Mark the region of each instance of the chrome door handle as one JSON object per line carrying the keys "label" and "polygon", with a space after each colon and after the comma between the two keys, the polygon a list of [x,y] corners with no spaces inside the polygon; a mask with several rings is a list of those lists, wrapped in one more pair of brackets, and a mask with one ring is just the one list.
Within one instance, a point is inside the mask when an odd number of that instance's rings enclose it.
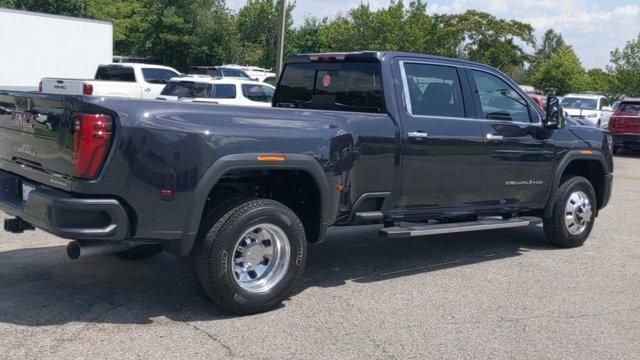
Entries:
{"label": "chrome door handle", "polygon": [[407,134],[409,138],[420,140],[428,138],[428,133],[421,131],[415,131],[411,132],[408,132]]}
{"label": "chrome door handle", "polygon": [[486,136],[487,140],[498,141],[502,141],[504,140],[504,136],[500,135],[492,134],[493,133],[488,133]]}

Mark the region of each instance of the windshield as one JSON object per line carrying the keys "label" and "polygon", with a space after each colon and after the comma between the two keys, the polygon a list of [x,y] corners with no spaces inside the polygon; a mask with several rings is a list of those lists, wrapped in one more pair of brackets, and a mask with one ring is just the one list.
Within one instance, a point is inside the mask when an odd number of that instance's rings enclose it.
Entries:
{"label": "windshield", "polygon": [[597,106],[597,100],[595,99],[582,98],[572,97],[565,97],[562,101],[561,105],[565,108],[575,109],[590,110],[596,110]]}
{"label": "windshield", "polygon": [[250,79],[250,76],[243,71],[242,70],[230,69],[221,69],[223,77],[233,77]]}

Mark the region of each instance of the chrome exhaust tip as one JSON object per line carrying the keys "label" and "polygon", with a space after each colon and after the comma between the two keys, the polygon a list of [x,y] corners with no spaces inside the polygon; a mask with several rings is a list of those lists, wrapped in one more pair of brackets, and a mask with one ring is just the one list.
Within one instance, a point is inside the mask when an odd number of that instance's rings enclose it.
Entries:
{"label": "chrome exhaust tip", "polygon": [[136,246],[131,244],[120,242],[90,241],[71,241],[67,246],[67,255],[72,260],[76,260],[82,257],[82,258],[107,254],[111,254],[116,252],[128,250]]}

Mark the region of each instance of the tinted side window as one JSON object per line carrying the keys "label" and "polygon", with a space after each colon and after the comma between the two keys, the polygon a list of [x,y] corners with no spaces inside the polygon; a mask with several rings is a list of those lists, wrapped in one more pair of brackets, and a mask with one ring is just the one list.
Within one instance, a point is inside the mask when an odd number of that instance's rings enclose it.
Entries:
{"label": "tinted side window", "polygon": [[243,84],[242,87],[243,96],[250,100],[260,102],[270,102],[270,100],[264,92],[261,85]]}
{"label": "tinted side window", "polygon": [[119,66],[100,66],[97,71],[95,79],[98,80],[116,81],[129,82],[135,82],[135,77],[133,68],[129,67]]}
{"label": "tinted side window", "polygon": [[266,77],[263,81],[265,83],[275,86],[277,78],[273,76],[268,76],[270,77]]}
{"label": "tinted side window", "polygon": [[272,102],[275,90],[274,88],[268,86],[260,85],[261,88],[266,98],[267,102]]}
{"label": "tinted side window", "polygon": [[275,106],[301,108],[381,113],[385,111],[381,82],[380,63],[374,62],[346,62],[342,63],[292,63],[286,65],[277,91],[275,95]]}
{"label": "tinted side window", "polygon": [[406,78],[406,87],[405,92],[408,92],[410,100],[410,110],[411,115],[435,116],[458,117],[465,117],[465,112],[463,102],[461,87],[456,68],[448,66],[420,64],[406,63],[404,67]]}
{"label": "tinted side window", "polygon": [[232,84],[215,84],[214,87],[214,91],[212,97],[211,95],[212,98],[223,99],[235,99],[236,97],[236,86]]}
{"label": "tinted side window", "polygon": [[472,73],[477,89],[484,118],[492,120],[513,121],[526,123],[530,122],[528,104],[515,90],[504,81],[496,76],[485,72],[473,70]]}
{"label": "tinted side window", "polygon": [[170,79],[179,75],[175,72],[166,69],[146,68],[142,68],[143,77],[147,83],[158,84],[166,84]]}

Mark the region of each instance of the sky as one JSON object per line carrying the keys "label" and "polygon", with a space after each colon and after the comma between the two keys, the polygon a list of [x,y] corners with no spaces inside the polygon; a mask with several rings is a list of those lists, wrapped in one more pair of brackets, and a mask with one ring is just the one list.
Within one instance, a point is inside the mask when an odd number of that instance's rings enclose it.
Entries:
{"label": "sky", "polygon": [[[514,19],[526,22],[534,26],[539,40],[547,28],[552,28],[561,33],[567,42],[571,44],[586,68],[605,67],[609,63],[610,53],[615,47],[623,48],[627,41],[637,37],[640,32],[640,0],[455,0],[449,1],[433,0],[427,2],[429,13],[458,13],[471,9],[488,12],[500,18]],[[300,24],[306,16],[327,17],[331,19],[340,14],[345,14],[351,8],[361,3],[368,3],[375,9],[388,6],[390,0],[297,0],[293,16],[295,24]],[[235,10],[241,8],[246,0],[227,0],[228,7]]]}

